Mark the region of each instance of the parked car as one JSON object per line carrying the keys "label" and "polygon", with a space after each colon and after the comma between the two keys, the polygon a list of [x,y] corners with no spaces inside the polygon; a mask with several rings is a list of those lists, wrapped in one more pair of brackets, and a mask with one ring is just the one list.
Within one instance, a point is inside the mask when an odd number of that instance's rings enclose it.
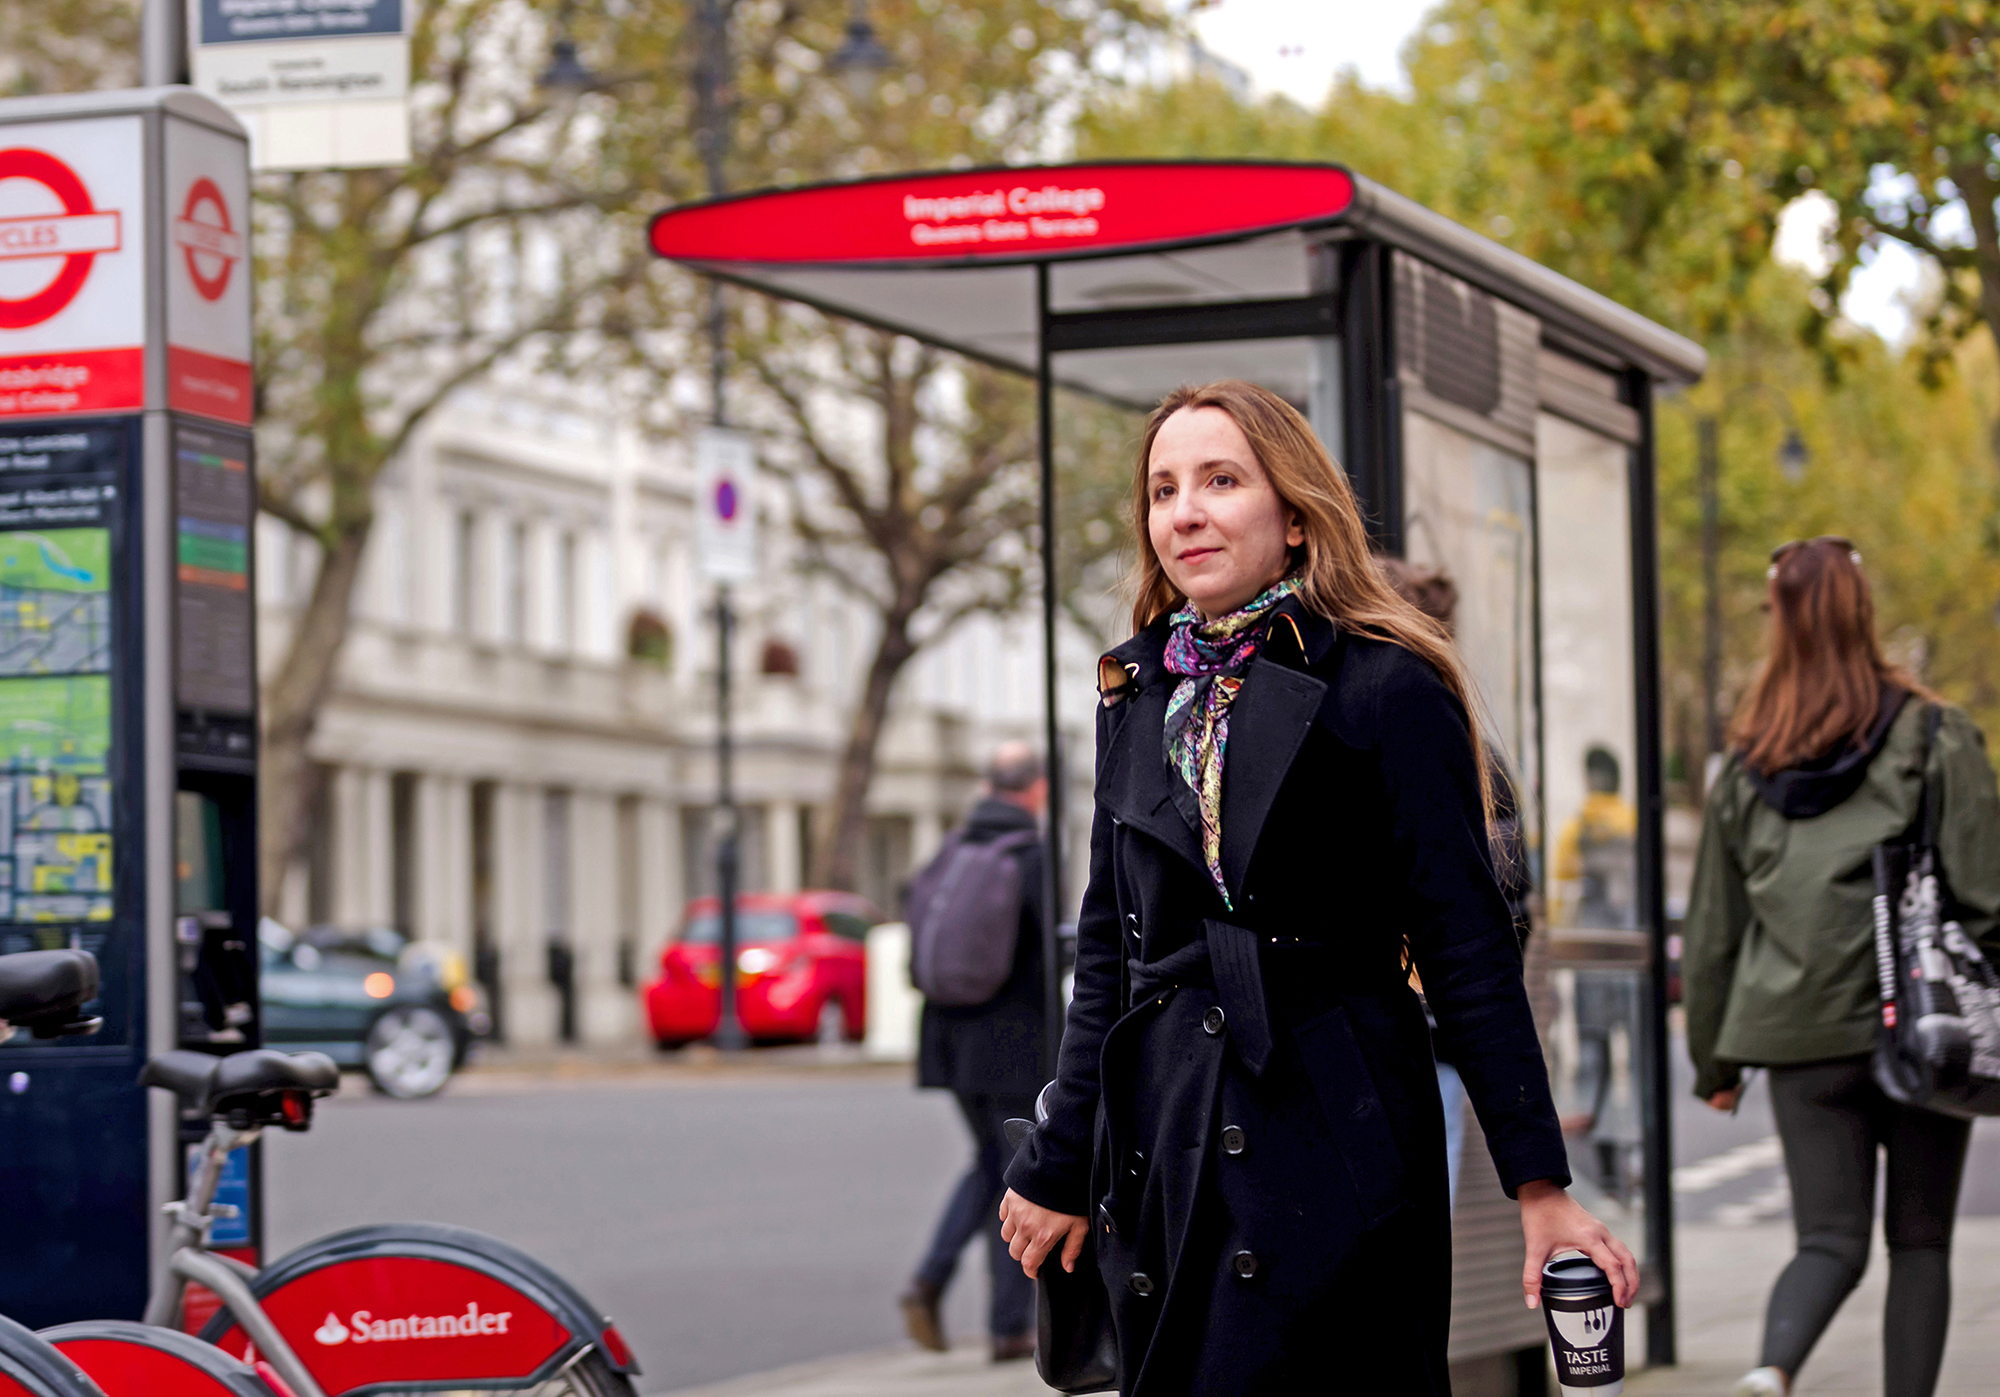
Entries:
{"label": "parked car", "polygon": [[[737,900],[737,1000],[739,1019],[750,1038],[767,1041],[860,1041],[865,1031],[865,942],[868,929],[885,918],[866,900],[844,892],[810,891],[787,895],[741,894]],[[720,900],[709,896],[688,902],[680,935],[662,950],[659,976],[641,991],[651,1032],[660,1047],[670,1048],[713,1035],[720,1015]]]}
{"label": "parked car", "polygon": [[287,1051],[317,1050],[346,1068],[364,1070],[377,1090],[394,1097],[413,1098],[435,1094],[463,1063],[472,1043],[491,1029],[480,989],[469,980],[462,955],[408,938],[389,928],[314,926],[297,933],[267,917],[259,925],[264,1044]]}

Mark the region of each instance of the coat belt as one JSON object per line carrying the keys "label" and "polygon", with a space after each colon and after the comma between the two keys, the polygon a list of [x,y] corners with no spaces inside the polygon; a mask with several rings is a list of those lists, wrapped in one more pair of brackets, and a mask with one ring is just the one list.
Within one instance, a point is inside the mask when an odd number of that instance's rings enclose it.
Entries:
{"label": "coat belt", "polygon": [[1127,960],[1133,1006],[1177,987],[1213,988],[1238,1056],[1253,1076],[1261,1076],[1270,1058],[1273,1042],[1259,952],[1259,936],[1246,928],[1207,918],[1200,938],[1156,961]]}

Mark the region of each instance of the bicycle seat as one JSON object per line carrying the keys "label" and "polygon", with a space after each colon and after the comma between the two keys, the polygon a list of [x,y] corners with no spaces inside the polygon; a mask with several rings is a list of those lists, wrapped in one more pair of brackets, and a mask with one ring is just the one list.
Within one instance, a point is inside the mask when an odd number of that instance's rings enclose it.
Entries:
{"label": "bicycle seat", "polygon": [[102,1019],[80,1015],[81,1006],[97,997],[99,990],[99,969],[93,954],[75,948],[0,954],[0,1020],[30,1029],[38,1039],[93,1033],[101,1026]]}
{"label": "bicycle seat", "polygon": [[279,1124],[302,1130],[310,1119],[309,1100],[334,1093],[339,1089],[339,1069],[328,1056],[315,1052],[288,1054],[265,1048],[219,1056],[176,1049],[149,1058],[140,1075],[140,1083],[173,1091],[190,1112],[227,1119],[245,1129],[255,1124]]}

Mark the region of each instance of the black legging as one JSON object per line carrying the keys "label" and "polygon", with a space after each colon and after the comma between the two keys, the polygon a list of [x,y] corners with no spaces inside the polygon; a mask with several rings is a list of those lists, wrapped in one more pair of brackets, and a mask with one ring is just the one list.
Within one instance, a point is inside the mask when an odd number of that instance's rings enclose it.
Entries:
{"label": "black legging", "polygon": [[1949,1245],[1971,1125],[1968,1121],[1899,1106],[1875,1086],[1866,1057],[1770,1068],[1771,1095],[1793,1197],[1799,1251],[1779,1278],[1769,1302],[1761,1362],[1794,1376],[1865,1268],[1871,1236],[1878,1146],[1888,1153],[1884,1228],[1890,1267],[1884,1327],[1885,1397],[1932,1397],[1941,1364],[1950,1311]]}

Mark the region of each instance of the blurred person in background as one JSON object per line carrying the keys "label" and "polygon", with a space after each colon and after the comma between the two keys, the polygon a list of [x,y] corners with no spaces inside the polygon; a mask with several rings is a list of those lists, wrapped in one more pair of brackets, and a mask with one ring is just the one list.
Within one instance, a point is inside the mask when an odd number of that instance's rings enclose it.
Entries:
{"label": "blurred person in background", "polygon": [[[1735,1397],[1782,1397],[1866,1265],[1873,1219],[1878,1151],[1887,1151],[1884,1230],[1890,1265],[1884,1326],[1885,1397],[1930,1397],[1938,1379],[1950,1312],[1949,1248],[1970,1127],[1964,1120],[1896,1104],[1876,1086],[1870,1066],[1881,1009],[1873,946],[1871,850],[1911,833],[1925,784],[1941,802],[1941,870],[1966,933],[2000,954],[2000,798],[1978,727],[1882,656],[1861,556],[1846,539],[1829,536],[1785,545],[1773,553],[1769,571],[1767,658],[1731,724],[1732,751],[1708,799],[1685,927],[1685,1006],[1696,1093],[1718,1111],[1736,1109],[1746,1066],[1765,1066],[1791,1188],[1798,1248],[1769,1297],[1760,1365],[1737,1384]],[[1935,738],[1925,752],[1928,710],[1940,709]]]}
{"label": "blurred person in background", "polygon": [[[1491,747],[1487,748],[1487,761],[1494,806],[1490,835],[1495,871],[1515,932],[1524,952],[1533,924],[1527,900],[1534,887],[1513,782]],[[1379,563],[1394,590],[1452,637],[1455,633],[1456,586],[1446,571],[1418,566],[1399,558],[1385,557]],[[1438,1083],[1444,1111],[1449,1200],[1455,1210],[1464,1146],[1466,1092],[1458,1069],[1447,1059],[1445,1046],[1434,1042]]]}
{"label": "blurred person in background", "polygon": [[1132,476],[1134,636],[1100,659],[1096,806],[1074,988],[1046,1118],[1027,1135],[1007,1170],[1006,1236],[1025,1270],[1077,1270],[1087,1238],[1115,1325],[1119,1389],[1130,1397],[1261,1397],[1290,1390],[1446,1395],[1452,1259],[1443,1120],[1427,1022],[1407,972],[1421,972],[1445,1047],[1478,1111],[1502,1186],[1521,1203],[1525,1302],[1539,1303],[1542,1264],[1559,1249],[1583,1249],[1610,1276],[1617,1304],[1632,1302],[1638,1271],[1629,1251],[1567,1193],[1568,1163],[1522,978],[1520,947],[1491,863],[1489,783],[1466,672],[1440,629],[1394,593],[1376,566],[1352,489],[1302,415],[1274,392],[1238,380],[1173,391],[1149,416]]}
{"label": "blurred person in background", "polygon": [[986,793],[926,871],[913,880],[911,916],[918,916],[917,900],[935,882],[962,843],[986,846],[1005,839],[1019,879],[1011,967],[997,992],[978,1004],[950,1005],[926,997],[919,1030],[919,1087],[951,1090],[973,1138],[974,1159],[945,1206],[930,1247],[900,1303],[911,1338],[924,1348],[941,1351],[947,1347],[939,1307],[966,1245],[981,1233],[987,1236],[990,1279],[989,1330],[995,1363],[1027,1358],[1033,1353],[1033,1284],[1010,1258],[996,1209],[1005,1187],[1002,1172],[1011,1154],[1002,1128],[1008,1118],[1033,1118],[1035,1095],[1041,1084],[1041,1045],[1045,1022],[1042,942],[1043,850],[1035,831],[1048,794],[1043,765],[1037,751],[1026,742],[1008,742],[995,750],[986,774]]}

